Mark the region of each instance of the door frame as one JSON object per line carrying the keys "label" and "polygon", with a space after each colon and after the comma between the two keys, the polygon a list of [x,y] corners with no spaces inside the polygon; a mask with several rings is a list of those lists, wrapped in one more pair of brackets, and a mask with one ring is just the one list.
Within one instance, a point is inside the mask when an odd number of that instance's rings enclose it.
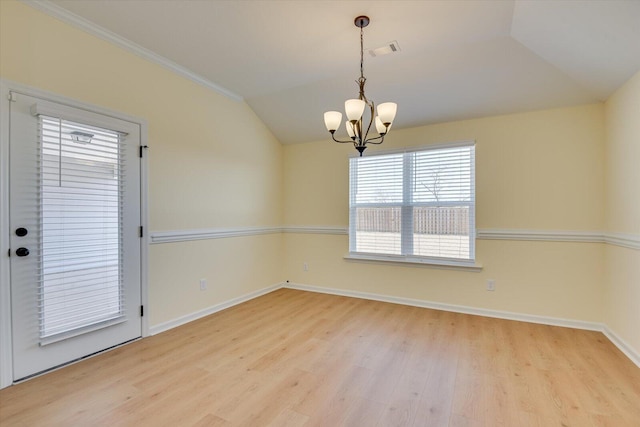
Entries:
{"label": "door frame", "polygon": [[[11,312],[11,297],[9,245],[9,238],[11,231],[9,225],[9,190],[10,186],[9,177],[9,95],[10,91],[44,99],[61,104],[113,117],[140,125],[140,147],[148,147],[148,130],[146,120],[119,112],[101,107],[4,79],[0,79],[0,148],[0,389],[14,384],[13,372]],[[149,336],[148,309],[148,263],[149,241],[148,180],[148,156],[145,149],[142,154],[140,161],[140,223],[144,230],[141,245],[140,261],[141,277],[141,303],[144,307],[144,315],[141,319],[142,323],[141,337]]]}

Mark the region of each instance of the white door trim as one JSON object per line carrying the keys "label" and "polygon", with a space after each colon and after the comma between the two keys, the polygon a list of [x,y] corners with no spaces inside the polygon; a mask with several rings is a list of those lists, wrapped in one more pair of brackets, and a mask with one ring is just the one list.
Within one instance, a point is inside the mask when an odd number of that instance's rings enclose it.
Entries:
{"label": "white door trim", "polygon": [[[13,363],[12,356],[11,315],[9,245],[10,228],[9,227],[9,116],[8,99],[10,91],[40,98],[109,116],[134,123],[140,126],[140,142],[143,147],[148,145],[148,126],[146,120],[119,112],[79,101],[56,94],[4,79],[0,79],[0,141],[0,279],[0,389],[13,384]],[[140,166],[140,174],[141,214],[140,223],[145,231],[141,243],[141,303],[145,308],[145,312],[142,318],[142,337],[149,336],[148,311],[148,244],[149,240],[148,201],[148,150],[143,150]]]}

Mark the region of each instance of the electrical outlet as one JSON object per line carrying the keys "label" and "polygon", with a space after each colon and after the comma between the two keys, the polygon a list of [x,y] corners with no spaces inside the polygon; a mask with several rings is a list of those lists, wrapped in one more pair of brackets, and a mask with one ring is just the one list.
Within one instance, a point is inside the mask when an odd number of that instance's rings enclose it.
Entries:
{"label": "electrical outlet", "polygon": [[304,262],[303,265],[303,271],[305,271],[305,272],[309,270],[309,267],[307,262]]}
{"label": "electrical outlet", "polygon": [[207,280],[205,279],[200,279],[199,284],[200,282],[200,290],[203,291],[207,290]]}
{"label": "electrical outlet", "polygon": [[487,289],[487,291],[495,291],[495,280],[491,279],[488,279],[486,283]]}

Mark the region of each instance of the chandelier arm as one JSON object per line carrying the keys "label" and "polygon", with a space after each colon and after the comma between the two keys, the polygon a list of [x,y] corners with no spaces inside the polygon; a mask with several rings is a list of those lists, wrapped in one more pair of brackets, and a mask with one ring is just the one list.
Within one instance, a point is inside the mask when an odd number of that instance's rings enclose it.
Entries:
{"label": "chandelier arm", "polygon": [[354,141],[358,139],[362,140],[362,132],[361,134],[362,128],[362,118],[360,118],[353,126],[354,135],[355,135]]}
{"label": "chandelier arm", "polygon": [[[365,144],[369,144],[368,143],[379,145],[377,144],[382,144],[384,140],[384,137],[388,134],[384,133],[386,134],[381,135],[366,141]],[[380,141],[377,141],[378,140]]]}
{"label": "chandelier arm", "polygon": [[373,101],[365,101],[370,108],[371,115],[370,118],[369,124],[363,138],[362,138],[365,142],[366,140],[370,130],[373,123],[375,119],[374,115],[375,113],[375,109]]}
{"label": "chandelier arm", "polygon": [[[384,140],[384,136],[381,136],[368,141],[366,142],[368,143],[377,145],[382,144]],[[380,141],[374,142],[376,139],[380,139]]]}
{"label": "chandelier arm", "polygon": [[336,139],[334,133],[331,133],[332,140],[338,143],[354,143],[354,140],[350,140],[344,141]]}

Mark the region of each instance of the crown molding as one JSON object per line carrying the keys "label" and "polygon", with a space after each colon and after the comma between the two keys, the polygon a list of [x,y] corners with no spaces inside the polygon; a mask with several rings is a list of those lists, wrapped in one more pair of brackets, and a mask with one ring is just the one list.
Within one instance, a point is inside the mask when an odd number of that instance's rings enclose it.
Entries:
{"label": "crown molding", "polygon": [[71,25],[85,32],[100,38],[151,62],[155,63],[175,73],[207,88],[215,91],[235,101],[243,101],[242,97],[235,93],[174,62],[106,29],[59,6],[47,0],[22,0],[23,3],[59,20]]}

